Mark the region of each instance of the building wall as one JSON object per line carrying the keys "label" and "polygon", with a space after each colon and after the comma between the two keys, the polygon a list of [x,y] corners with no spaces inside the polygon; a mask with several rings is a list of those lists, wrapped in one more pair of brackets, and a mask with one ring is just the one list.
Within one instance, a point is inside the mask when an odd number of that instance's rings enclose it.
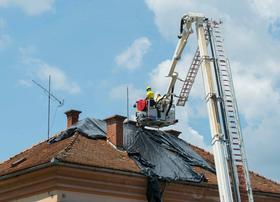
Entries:
{"label": "building wall", "polygon": [[33,196],[20,199],[11,201],[12,202],[90,202],[94,201],[99,202],[146,202],[142,200],[125,199],[127,198],[112,197],[99,195],[83,193],[73,192],[67,191],[63,191],[55,190],[57,191],[48,192],[40,194],[34,195]]}
{"label": "building wall", "polygon": [[[147,177],[138,174],[128,173],[112,170],[107,170],[96,168],[96,170],[90,169],[84,169],[60,166],[54,166],[10,178],[5,180],[0,180],[0,202],[5,202],[9,201],[16,202],[85,202],[93,201],[102,202],[142,202],[146,201]],[[219,198],[217,186],[206,183],[197,184],[195,183],[165,183],[162,187],[164,202],[220,202]],[[280,194],[274,193],[267,193],[255,192],[254,195],[255,202],[280,202]]]}
{"label": "building wall", "polygon": [[59,194],[58,202],[90,202],[94,201],[103,202],[147,202],[142,200],[137,200],[122,198],[105,196],[99,195],[82,193],[65,191],[60,191]]}
{"label": "building wall", "polygon": [[20,199],[10,201],[13,202],[58,202],[58,192],[56,191],[51,191],[53,192],[48,192],[40,194],[38,194],[28,197]]}

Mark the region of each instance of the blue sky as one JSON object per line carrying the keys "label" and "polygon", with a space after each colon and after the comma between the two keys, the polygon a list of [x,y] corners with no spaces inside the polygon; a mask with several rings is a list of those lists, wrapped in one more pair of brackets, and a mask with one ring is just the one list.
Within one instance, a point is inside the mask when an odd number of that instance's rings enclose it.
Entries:
{"label": "blue sky", "polygon": [[[207,1],[199,0],[161,0],[131,1],[127,0],[103,1],[84,0],[80,1],[34,0],[0,0],[0,68],[1,114],[0,119],[1,123],[0,160],[2,161],[47,138],[47,95],[31,82],[32,78],[46,87],[48,75],[52,75],[52,91],[59,99],[65,99],[65,103],[61,108],[52,100],[51,135],[65,129],[66,123],[64,112],[72,108],[82,111],[81,118],[94,117],[102,119],[113,114],[126,114],[126,86],[130,89],[130,114],[133,115],[132,103],[138,98],[144,96],[146,84],[163,94],[167,87],[168,80],[166,76],[177,41],[177,35],[179,31],[179,20],[182,15],[191,11],[204,13],[210,17],[223,19],[225,45],[231,64],[247,150],[250,169],[280,182],[279,170],[280,166],[279,152],[280,110],[279,106],[280,98],[279,88],[280,80],[279,56],[280,46],[280,3],[276,0],[267,1],[253,0],[222,1],[218,0]],[[210,137],[206,107],[203,99],[204,95],[201,74],[200,73],[192,90],[190,100],[186,107],[176,110],[180,122],[175,128],[183,131],[182,138],[206,149],[210,149]],[[194,33],[177,69],[183,78],[196,46]]]}

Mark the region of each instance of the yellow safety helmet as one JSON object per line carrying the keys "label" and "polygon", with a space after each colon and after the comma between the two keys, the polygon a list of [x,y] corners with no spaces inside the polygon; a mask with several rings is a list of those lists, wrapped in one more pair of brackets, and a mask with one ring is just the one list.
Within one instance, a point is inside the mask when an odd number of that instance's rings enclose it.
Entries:
{"label": "yellow safety helmet", "polygon": [[151,90],[151,88],[152,87],[148,86],[146,87],[146,91]]}

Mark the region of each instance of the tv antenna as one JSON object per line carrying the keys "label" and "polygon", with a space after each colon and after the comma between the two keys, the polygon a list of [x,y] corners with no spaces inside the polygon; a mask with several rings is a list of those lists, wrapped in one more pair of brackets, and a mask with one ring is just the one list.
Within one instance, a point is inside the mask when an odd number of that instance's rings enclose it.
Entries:
{"label": "tv antenna", "polygon": [[43,90],[43,91],[47,93],[48,97],[48,131],[47,129],[48,138],[49,140],[50,132],[50,113],[51,115],[50,107],[51,109],[50,100],[52,99],[60,104],[57,106],[59,107],[63,106],[64,102],[64,99],[61,100],[56,97],[56,96],[51,93],[51,75],[49,75],[48,80],[48,89],[43,86],[34,80],[31,81]]}
{"label": "tv antenna", "polygon": [[126,95],[127,99],[127,104],[126,102],[127,106],[127,121],[129,121],[129,88],[127,85],[126,93],[127,97]]}

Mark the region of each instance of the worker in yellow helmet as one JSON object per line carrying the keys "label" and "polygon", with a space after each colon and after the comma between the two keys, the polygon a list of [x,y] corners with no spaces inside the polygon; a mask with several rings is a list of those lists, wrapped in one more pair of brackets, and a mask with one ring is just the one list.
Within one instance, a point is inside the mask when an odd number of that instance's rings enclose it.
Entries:
{"label": "worker in yellow helmet", "polygon": [[154,93],[149,85],[148,87],[147,85],[146,92],[146,100],[149,100],[150,101],[150,105],[153,106],[155,105],[154,97]]}
{"label": "worker in yellow helmet", "polygon": [[147,85],[146,92],[146,99],[149,100],[154,99],[154,93],[149,85],[148,87]]}

